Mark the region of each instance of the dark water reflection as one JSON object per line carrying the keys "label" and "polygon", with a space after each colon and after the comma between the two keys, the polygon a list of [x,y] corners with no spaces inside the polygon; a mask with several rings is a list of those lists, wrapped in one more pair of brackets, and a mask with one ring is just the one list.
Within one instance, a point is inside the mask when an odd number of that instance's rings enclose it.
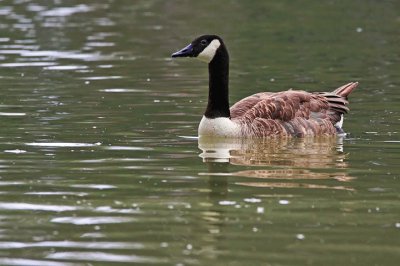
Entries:
{"label": "dark water reflection", "polygon": [[[4,0],[0,4],[0,265],[107,265],[122,264],[205,265],[398,265],[400,251],[399,186],[399,72],[399,6],[397,2],[334,1],[327,3],[304,1],[297,2],[235,1],[59,1]],[[195,135],[206,100],[207,69],[198,62],[171,61],[170,54],[197,35],[212,31],[225,37],[231,55],[231,102],[260,90],[278,91],[292,87],[315,91],[327,90],[346,82],[356,80],[361,83],[351,100],[351,111],[345,121],[345,128],[350,134],[347,138],[293,139],[255,142],[198,140]]]}

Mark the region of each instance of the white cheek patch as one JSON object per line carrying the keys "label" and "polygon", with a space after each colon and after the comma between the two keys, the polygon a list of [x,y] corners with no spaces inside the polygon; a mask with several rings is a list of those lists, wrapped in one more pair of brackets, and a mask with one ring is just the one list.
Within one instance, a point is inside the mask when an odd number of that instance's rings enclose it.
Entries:
{"label": "white cheek patch", "polygon": [[198,59],[207,63],[210,63],[211,61],[214,57],[218,48],[219,48],[221,44],[219,40],[217,39],[216,39],[212,41],[211,42],[197,57]]}

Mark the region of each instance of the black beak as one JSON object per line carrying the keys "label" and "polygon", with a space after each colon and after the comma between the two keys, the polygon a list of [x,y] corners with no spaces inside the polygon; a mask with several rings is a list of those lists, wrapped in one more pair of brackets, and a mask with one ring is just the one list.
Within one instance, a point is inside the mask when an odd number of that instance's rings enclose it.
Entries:
{"label": "black beak", "polygon": [[189,44],[189,45],[182,49],[172,54],[172,56],[173,58],[178,57],[193,57],[193,48],[192,44]]}

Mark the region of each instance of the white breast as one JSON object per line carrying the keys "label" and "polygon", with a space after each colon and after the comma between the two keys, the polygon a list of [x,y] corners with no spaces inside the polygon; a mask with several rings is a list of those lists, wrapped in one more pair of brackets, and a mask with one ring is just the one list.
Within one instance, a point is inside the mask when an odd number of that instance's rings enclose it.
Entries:
{"label": "white breast", "polygon": [[231,121],[231,119],[227,118],[221,118],[223,117],[211,119],[204,116],[203,117],[199,125],[198,131],[198,135],[200,136],[204,136],[227,137],[240,137],[240,126],[237,124]]}

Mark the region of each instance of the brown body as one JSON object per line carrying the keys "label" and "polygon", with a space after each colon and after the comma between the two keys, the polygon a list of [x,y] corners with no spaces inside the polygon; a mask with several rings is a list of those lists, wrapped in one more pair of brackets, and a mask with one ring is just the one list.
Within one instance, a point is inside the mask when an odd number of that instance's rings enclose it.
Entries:
{"label": "brown body", "polygon": [[274,93],[258,93],[251,96],[247,97],[236,103],[230,108],[231,120],[235,123],[240,125],[242,130],[241,135],[251,137],[282,136],[294,136],[301,137],[305,136],[334,135],[342,129],[335,125],[341,120],[343,114],[349,112],[347,97],[357,86],[358,82],[346,84],[332,92],[314,93],[292,90]]}

